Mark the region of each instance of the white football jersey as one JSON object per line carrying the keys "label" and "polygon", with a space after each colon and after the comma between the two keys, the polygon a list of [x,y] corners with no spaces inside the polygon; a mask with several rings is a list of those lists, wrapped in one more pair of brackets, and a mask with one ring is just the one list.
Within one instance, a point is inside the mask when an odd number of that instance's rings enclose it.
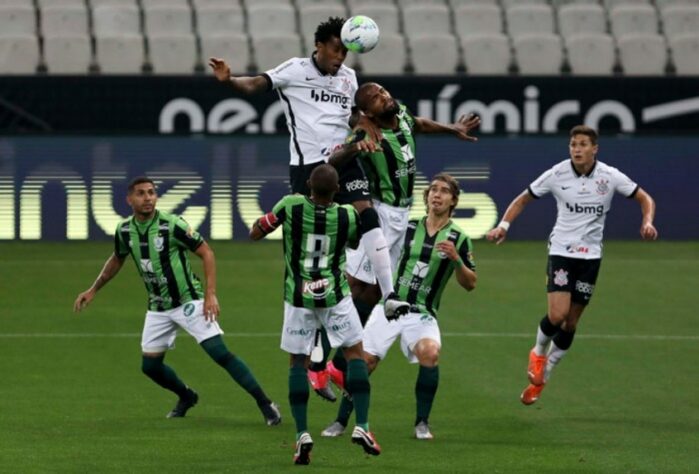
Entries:
{"label": "white football jersey", "polygon": [[588,175],[579,175],[573,167],[572,161],[568,159],[557,164],[545,172],[529,185],[528,191],[533,197],[538,198],[548,193],[555,197],[557,204],[557,219],[549,238],[549,255],[565,256],[570,258],[589,259],[601,258],[603,233],[605,218],[610,209],[614,191],[630,198],[635,195],[638,185],[617,169],[597,161]]}
{"label": "white football jersey", "polygon": [[264,72],[271,82],[272,88],[277,91],[283,106],[290,135],[290,165],[306,165],[327,160],[336,147],[343,144],[350,131],[349,122],[356,92],[358,87],[355,71],[343,65],[335,75],[323,74],[317,67],[313,58],[292,58],[274,69]]}

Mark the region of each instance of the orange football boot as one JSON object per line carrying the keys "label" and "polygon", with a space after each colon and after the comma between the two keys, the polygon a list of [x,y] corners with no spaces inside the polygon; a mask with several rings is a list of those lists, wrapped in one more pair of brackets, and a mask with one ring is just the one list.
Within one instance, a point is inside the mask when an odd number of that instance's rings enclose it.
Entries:
{"label": "orange football boot", "polygon": [[527,372],[528,378],[531,384],[536,386],[543,385],[545,382],[544,378],[545,374],[545,370],[547,362],[547,356],[545,355],[540,356],[536,355],[535,351],[532,349],[529,354],[529,362]]}
{"label": "orange football boot", "polygon": [[523,404],[530,405],[534,403],[539,399],[541,392],[546,384],[537,385],[529,384],[524,390],[521,395],[520,398]]}

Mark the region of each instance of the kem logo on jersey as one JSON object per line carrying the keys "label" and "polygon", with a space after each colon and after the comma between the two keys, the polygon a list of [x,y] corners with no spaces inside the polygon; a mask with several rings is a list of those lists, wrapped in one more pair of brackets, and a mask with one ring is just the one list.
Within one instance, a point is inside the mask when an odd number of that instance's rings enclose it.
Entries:
{"label": "kem logo on jersey", "polygon": [[572,205],[566,202],[565,204],[567,209],[571,212],[575,213],[590,214],[594,214],[598,216],[602,216],[604,212],[604,206],[600,204],[601,205],[593,205],[583,204],[583,205],[576,203]]}
{"label": "kem logo on jersey", "polygon": [[320,102],[335,103],[340,105],[344,109],[348,108],[349,97],[337,94],[330,94],[322,90],[318,93],[315,89],[311,89],[311,98],[316,102]]}
{"label": "kem logo on jersey", "polygon": [[330,290],[329,285],[329,280],[325,278],[317,280],[311,281],[303,281],[302,291],[303,293],[311,296],[315,299],[322,299],[326,297]]}

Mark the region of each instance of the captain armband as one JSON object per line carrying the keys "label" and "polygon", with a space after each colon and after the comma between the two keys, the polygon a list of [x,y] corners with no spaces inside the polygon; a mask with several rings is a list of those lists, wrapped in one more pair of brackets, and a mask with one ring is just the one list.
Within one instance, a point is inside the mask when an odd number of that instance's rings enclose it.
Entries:
{"label": "captain armband", "polygon": [[279,221],[277,217],[273,212],[269,212],[263,216],[258,219],[255,224],[257,228],[265,234],[269,234],[270,232],[274,231],[279,224]]}

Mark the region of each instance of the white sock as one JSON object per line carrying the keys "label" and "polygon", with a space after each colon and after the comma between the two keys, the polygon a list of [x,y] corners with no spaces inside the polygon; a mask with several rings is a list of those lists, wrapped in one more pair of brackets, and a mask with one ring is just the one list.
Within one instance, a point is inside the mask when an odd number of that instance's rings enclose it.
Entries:
{"label": "white sock", "polygon": [[374,273],[378,281],[382,294],[384,298],[395,290],[393,286],[390,256],[387,242],[381,229],[379,228],[374,228],[362,236],[360,243],[363,245],[372,266]]}
{"label": "white sock", "polygon": [[545,335],[539,326],[537,329],[537,333],[536,342],[534,347],[534,351],[537,356],[541,356],[547,353],[547,350],[552,337]]}
{"label": "white sock", "polygon": [[547,365],[545,370],[544,381],[547,382],[552,372],[555,367],[565,355],[568,350],[564,350],[559,348],[553,341],[548,353]]}

